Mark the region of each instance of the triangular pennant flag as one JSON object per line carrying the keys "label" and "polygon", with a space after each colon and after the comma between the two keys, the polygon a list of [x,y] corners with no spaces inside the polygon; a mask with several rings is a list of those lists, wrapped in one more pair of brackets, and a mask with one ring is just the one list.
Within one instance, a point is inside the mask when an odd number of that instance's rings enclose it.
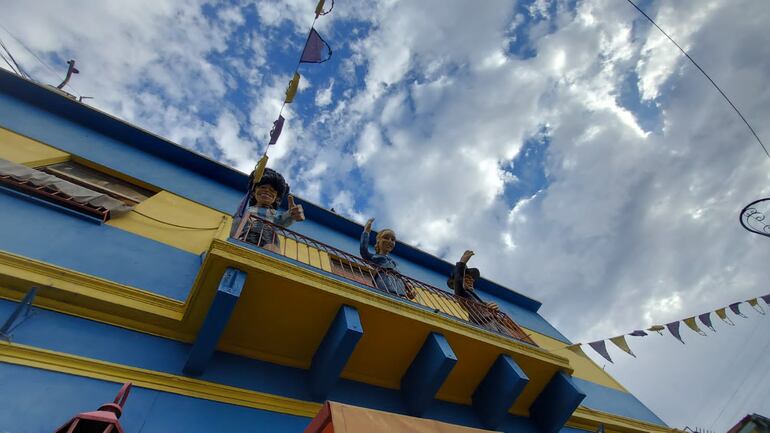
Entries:
{"label": "triangular pennant flag", "polygon": [[641,337],[649,335],[644,331],[642,330],[636,330],[632,332],[627,335]]}
{"label": "triangular pennant flag", "polygon": [[268,157],[265,153],[260,159],[255,167],[253,175],[253,182],[258,183],[262,178],[264,174],[265,170],[268,160]]}
{"label": "triangular pennant flag", "polygon": [[[300,61],[302,63],[322,63],[330,59],[332,51],[328,44],[324,41],[315,29],[311,27]],[[326,54],[324,54],[324,47],[326,50]]]}
{"label": "triangular pennant flag", "polygon": [[741,302],[735,302],[737,303],[730,304],[729,307],[735,314],[744,318],[748,318],[744,314],[740,312],[739,307],[739,306]]}
{"label": "triangular pennant flag", "polygon": [[649,331],[653,331],[658,333],[661,335],[663,335],[661,331],[662,331],[666,328],[664,326],[660,325],[654,325],[649,328],[646,329]]}
{"label": "triangular pennant flag", "polygon": [[607,350],[606,345],[604,340],[601,340],[588,343],[594,350],[611,363],[613,362]]}
{"label": "triangular pennant flag", "polygon": [[770,305],[770,294],[766,295],[761,296],[761,300],[762,299],[764,300],[766,304]]}
{"label": "triangular pennant flag", "polygon": [[754,298],[747,301],[751,307],[761,314],[764,315],[766,314],[764,310],[760,304],[759,303],[757,298]]}
{"label": "triangular pennant flag", "polygon": [[295,72],[293,77],[288,86],[287,91],[286,89],[285,103],[292,103],[298,89],[299,83],[301,78],[299,73]]}
{"label": "triangular pennant flag", "polygon": [[726,323],[731,326],[734,326],[735,324],[727,315],[725,310],[727,309],[725,308],[721,308],[715,311],[718,317]]}
{"label": "triangular pennant flag", "polygon": [[564,347],[567,349],[579,355],[585,355],[582,349],[581,348],[582,343],[576,343],[578,344],[574,344]]}
{"label": "triangular pennant flag", "polygon": [[679,328],[680,326],[680,321],[677,321],[666,324],[666,326],[671,334],[678,340],[683,344],[685,344],[681,337]]}
{"label": "triangular pennant flag", "polygon": [[610,341],[623,351],[629,354],[634,357],[636,357],[636,355],[632,352],[625,339],[625,335],[621,335],[616,337],[610,338]]}
{"label": "triangular pennant flag", "polygon": [[276,144],[278,139],[281,134],[285,119],[282,115],[279,115],[279,118],[275,121],[272,129],[270,133],[270,139],[269,144],[271,145]]}
{"label": "triangular pennant flag", "polygon": [[710,317],[710,313],[707,312],[700,315],[698,317],[702,323],[714,332],[716,332],[716,330],[713,325]]}
{"label": "triangular pennant flag", "polygon": [[703,336],[707,336],[707,334],[699,328],[695,320],[695,316],[684,319],[683,321],[690,329]]}

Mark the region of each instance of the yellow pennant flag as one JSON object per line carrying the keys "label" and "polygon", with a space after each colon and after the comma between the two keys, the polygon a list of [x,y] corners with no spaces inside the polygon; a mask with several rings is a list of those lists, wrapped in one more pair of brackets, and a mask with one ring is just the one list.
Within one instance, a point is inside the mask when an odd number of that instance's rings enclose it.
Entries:
{"label": "yellow pennant flag", "polygon": [[317,18],[324,13],[323,9],[325,1],[326,0],[319,0],[318,2],[315,10],[316,18]]}
{"label": "yellow pennant flag", "polygon": [[285,103],[292,103],[297,92],[300,80],[300,75],[296,71],[286,91]]}
{"label": "yellow pennant flag", "polygon": [[707,336],[707,334],[699,328],[695,320],[695,319],[694,315],[693,317],[687,318],[682,321],[690,328],[690,329],[703,336]]}
{"label": "yellow pennant flag", "polygon": [[265,153],[260,159],[254,169],[253,183],[256,184],[262,179],[268,161],[268,157]]}
{"label": "yellow pennant flag", "polygon": [[733,321],[727,316],[725,307],[724,307],[715,311],[718,317],[726,323],[732,326],[734,326],[735,325]]}
{"label": "yellow pennant flag", "polygon": [[581,348],[582,343],[579,343],[567,346],[565,348],[579,355],[584,356],[586,356],[585,355]]}
{"label": "yellow pennant flag", "polygon": [[636,357],[636,355],[632,352],[625,339],[625,335],[623,335],[615,337],[611,338],[610,337],[610,341],[623,351],[629,354],[634,357]]}
{"label": "yellow pennant flag", "polygon": [[662,335],[662,331],[666,328],[662,325],[654,325],[649,328],[646,329],[649,331],[653,331],[657,332]]}
{"label": "yellow pennant flag", "polygon": [[767,314],[759,303],[757,297],[752,299],[745,301],[748,302],[752,308],[753,308],[758,312],[763,315]]}

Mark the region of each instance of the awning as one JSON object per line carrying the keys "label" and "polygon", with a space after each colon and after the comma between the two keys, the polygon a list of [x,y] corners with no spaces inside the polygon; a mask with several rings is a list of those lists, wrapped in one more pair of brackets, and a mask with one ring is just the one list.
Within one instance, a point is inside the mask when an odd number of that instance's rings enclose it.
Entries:
{"label": "awning", "polygon": [[488,433],[492,431],[461,426],[428,419],[419,418],[370,409],[333,402],[326,402],[318,414],[304,431],[304,433],[475,433]]}

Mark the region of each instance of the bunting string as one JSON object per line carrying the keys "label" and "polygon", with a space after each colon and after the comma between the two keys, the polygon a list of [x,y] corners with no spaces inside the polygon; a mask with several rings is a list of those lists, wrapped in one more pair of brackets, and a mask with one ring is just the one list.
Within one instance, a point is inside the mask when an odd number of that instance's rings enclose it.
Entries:
{"label": "bunting string", "polygon": [[[614,363],[607,349],[606,340],[610,341],[618,348],[631,356],[636,357],[626,340],[626,336],[645,337],[649,335],[647,331],[656,332],[662,336],[666,330],[682,344],[686,344],[681,334],[680,326],[683,322],[690,330],[702,336],[709,335],[699,326],[698,321],[713,332],[717,332],[712,322],[711,311],[664,324],[656,324],[644,329],[638,329],[629,333],[585,343],[601,356],[609,362]],[[737,316],[747,318],[749,317],[740,311],[740,306],[743,302],[747,303],[760,315],[766,315],[766,311],[760,303],[759,298],[770,306],[770,294],[739,302],[735,302],[725,307],[719,308],[713,311],[724,323],[730,326],[735,326],[735,322],[727,314],[728,309]],[[581,347],[584,343],[575,343],[553,350],[555,351],[566,349],[579,354],[584,354]]]}
{"label": "bunting string", "polygon": [[254,169],[253,174],[250,178],[250,185],[236,213],[237,217],[242,217],[248,205],[250,191],[253,184],[260,181],[265,171],[268,160],[268,152],[271,145],[277,144],[285,123],[283,112],[287,104],[293,103],[300,84],[301,77],[299,70],[302,63],[322,63],[327,61],[331,58],[332,52],[331,48],[314,28],[316,22],[320,16],[324,16],[330,13],[335,5],[333,0],[328,10],[324,10],[325,0],[319,0],[315,10],[315,16],[311,24],[305,44],[293,71],[292,78],[288,85],[283,102],[269,134],[269,139],[262,155]]}

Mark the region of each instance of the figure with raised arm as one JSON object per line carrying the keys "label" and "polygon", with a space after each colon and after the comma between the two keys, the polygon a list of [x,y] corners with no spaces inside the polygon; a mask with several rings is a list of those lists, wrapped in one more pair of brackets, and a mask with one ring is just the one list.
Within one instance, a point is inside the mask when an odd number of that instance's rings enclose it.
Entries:
{"label": "figure with raised arm", "polygon": [[[305,218],[302,206],[294,203],[294,198],[289,193],[290,188],[281,174],[269,168],[265,168],[264,173],[258,181],[254,182],[254,173],[250,174],[249,187],[248,206],[243,210],[242,215],[236,215],[236,219],[233,224],[234,227],[239,227],[242,218],[246,219],[243,230],[248,232],[245,241],[276,252],[280,252],[280,242],[272,227],[257,220],[247,218],[251,216],[256,216],[279,226],[286,227],[297,221],[303,221]],[[288,211],[278,209],[284,198],[288,196]]]}
{"label": "figure with raised arm", "polygon": [[378,267],[374,277],[375,286],[379,289],[386,292],[411,299],[415,296],[413,290],[406,287],[403,280],[399,276],[397,263],[390,255],[396,244],[396,236],[393,230],[389,229],[382,229],[377,234],[375,242],[375,254],[372,254],[369,250],[370,235],[374,218],[370,218],[367,222],[361,235],[360,244],[360,256]]}
{"label": "figure with raised arm", "polygon": [[495,303],[483,301],[475,291],[474,288],[476,282],[480,277],[480,271],[476,268],[468,268],[467,263],[474,254],[472,250],[466,250],[463,254],[459,262],[456,263],[448,280],[447,284],[457,297],[463,300],[463,304],[469,314],[469,321],[497,331],[500,327],[497,322],[496,314],[500,307]]}

